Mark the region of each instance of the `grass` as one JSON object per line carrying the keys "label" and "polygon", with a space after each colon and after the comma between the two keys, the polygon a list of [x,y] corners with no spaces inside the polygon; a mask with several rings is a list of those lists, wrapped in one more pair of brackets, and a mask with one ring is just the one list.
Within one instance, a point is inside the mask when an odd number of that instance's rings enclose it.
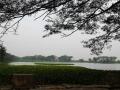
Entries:
{"label": "grass", "polygon": [[63,66],[70,65],[68,66],[73,65],[75,64],[71,64],[59,63],[34,63],[37,65],[50,65],[54,66],[52,65],[57,66]]}
{"label": "grass", "polygon": [[62,66],[58,65],[59,66],[53,65],[43,65],[27,66],[18,66],[6,65],[2,65],[1,63],[0,68],[0,85],[6,84],[10,84],[11,83],[11,79],[10,81],[12,75],[15,74],[33,74],[33,77],[36,84],[81,84],[85,85],[88,84],[86,85],[95,84],[120,84],[120,71],[107,71],[93,70],[81,67],[66,66]]}

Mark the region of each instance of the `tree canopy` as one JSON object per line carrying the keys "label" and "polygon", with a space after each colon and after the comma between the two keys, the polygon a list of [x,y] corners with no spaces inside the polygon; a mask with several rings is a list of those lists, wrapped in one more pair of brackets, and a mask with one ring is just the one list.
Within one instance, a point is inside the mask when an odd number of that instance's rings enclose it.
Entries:
{"label": "tree canopy", "polygon": [[[42,11],[46,11],[42,15],[37,18],[39,18],[43,15],[45,15],[45,17],[49,17],[47,20],[48,24],[45,27],[46,31],[48,31],[48,32],[44,37],[54,34],[61,34],[65,37],[66,37],[78,31],[83,32],[86,34],[89,34],[93,36],[94,37],[88,40],[89,41],[84,41],[84,46],[90,49],[92,53],[99,55],[102,51],[111,41],[116,40],[120,41],[120,0],[0,0],[0,24],[1,28],[4,28],[2,32],[1,33],[1,37],[11,28],[15,26],[16,27],[14,30],[15,32],[17,28],[19,23],[25,16],[29,16],[36,13]],[[10,22],[18,17],[18,21],[11,25],[10,26]],[[64,31],[67,30],[71,31],[71,33],[69,34],[65,34]],[[54,13],[55,17],[53,18],[49,16],[53,15]]]}

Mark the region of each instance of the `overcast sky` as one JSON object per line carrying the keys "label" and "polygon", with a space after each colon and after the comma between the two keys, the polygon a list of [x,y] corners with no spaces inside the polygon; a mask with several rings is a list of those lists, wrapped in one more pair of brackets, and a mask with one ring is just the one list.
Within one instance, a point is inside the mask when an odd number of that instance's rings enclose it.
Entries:
{"label": "overcast sky", "polygon": [[[14,35],[13,33],[9,33],[3,37],[4,43],[7,49],[7,53],[8,52],[15,55],[19,56],[34,55],[46,55],[44,56],[53,55],[59,56],[64,55],[70,55],[74,57],[75,59],[82,58],[86,59],[94,56],[90,54],[90,50],[86,48],[83,48],[82,44],[81,43],[82,40],[87,38],[89,36],[83,35],[81,35],[80,32],[77,32],[70,36],[65,38],[63,38],[59,35],[54,35],[46,38],[42,38],[42,37],[45,33],[44,31],[43,33],[45,22],[42,18],[39,19],[34,21],[34,17],[25,17],[21,22],[17,32],[18,35]],[[102,55],[115,56],[120,57],[120,43],[114,41],[112,49],[106,50],[105,51]]]}

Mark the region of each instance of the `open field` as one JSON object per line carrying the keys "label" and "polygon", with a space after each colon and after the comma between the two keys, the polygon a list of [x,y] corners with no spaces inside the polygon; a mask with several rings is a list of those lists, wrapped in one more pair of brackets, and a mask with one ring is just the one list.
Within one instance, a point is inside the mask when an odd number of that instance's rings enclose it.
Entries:
{"label": "open field", "polygon": [[96,85],[112,84],[116,84],[114,85],[120,84],[120,71],[107,71],[97,70],[93,70],[81,67],[66,66],[56,65],[43,65],[27,66],[22,66],[6,65],[2,65],[1,63],[0,68],[0,85],[10,84],[11,82],[11,76],[14,74],[33,74],[33,79],[34,77],[35,84],[44,84],[42,85],[49,84],[73,84],[90,85]]}

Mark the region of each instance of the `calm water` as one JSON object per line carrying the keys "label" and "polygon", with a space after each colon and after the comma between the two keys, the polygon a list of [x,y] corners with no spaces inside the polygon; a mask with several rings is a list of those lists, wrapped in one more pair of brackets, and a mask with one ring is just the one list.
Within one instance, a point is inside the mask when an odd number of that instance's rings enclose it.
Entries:
{"label": "calm water", "polygon": [[120,70],[120,64],[106,64],[92,63],[74,63],[74,66],[80,66],[92,69],[103,70]]}
{"label": "calm water", "polygon": [[[103,70],[120,70],[120,64],[105,64],[91,63],[70,63],[75,65],[72,66],[80,66],[92,69]],[[13,65],[35,65],[35,63],[33,62],[13,62],[9,64]],[[67,64],[67,62],[64,63]],[[68,64],[70,64],[69,62]],[[48,62],[47,61],[47,63],[48,63]],[[57,61],[57,63],[58,63],[58,62]]]}

